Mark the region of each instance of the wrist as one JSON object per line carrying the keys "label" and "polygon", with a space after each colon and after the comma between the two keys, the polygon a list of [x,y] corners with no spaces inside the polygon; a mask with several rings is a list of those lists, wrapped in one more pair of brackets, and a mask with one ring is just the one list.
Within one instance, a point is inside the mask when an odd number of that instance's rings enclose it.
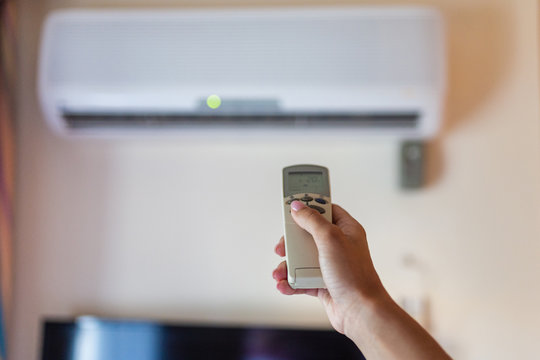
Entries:
{"label": "wrist", "polygon": [[344,325],[344,334],[358,344],[357,340],[364,339],[368,335],[371,322],[377,315],[379,313],[392,305],[393,301],[380,282],[378,285],[366,290],[356,292],[355,300],[348,308],[347,314],[345,314],[343,325]]}

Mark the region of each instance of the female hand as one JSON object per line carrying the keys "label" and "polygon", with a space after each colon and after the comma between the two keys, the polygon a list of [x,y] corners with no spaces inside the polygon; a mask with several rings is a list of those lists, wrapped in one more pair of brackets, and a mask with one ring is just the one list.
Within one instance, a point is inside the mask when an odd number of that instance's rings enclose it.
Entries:
{"label": "female hand", "polygon": [[[318,249],[321,272],[327,289],[292,289],[288,283],[286,262],[282,262],[273,272],[273,276],[277,283],[278,290],[284,294],[307,294],[319,297],[331,323],[335,329],[351,338],[362,351],[365,357],[371,359],[413,359],[417,360],[450,359],[437,342],[412,318],[392,300],[384,288],[374,268],[369,252],[365,232],[362,226],[344,210],[336,204],[332,206],[333,223],[329,222],[315,210],[296,200],[291,205],[293,218],[296,223],[312,235]],[[274,250],[279,256],[286,256],[283,236]]]}
{"label": "female hand", "polygon": [[[277,287],[280,292],[287,295],[300,294],[306,294],[319,297],[334,328],[341,333],[346,333],[346,316],[349,312],[359,310],[363,302],[386,293],[375,270],[370,256],[364,229],[357,221],[338,205],[332,204],[333,224],[329,222],[315,210],[298,201],[291,203],[292,216],[296,223],[312,235],[319,251],[319,261],[321,270],[327,289],[292,289],[287,280],[287,266],[285,261],[279,264],[272,274],[277,283]],[[274,251],[281,256],[285,256],[284,238],[282,236]]]}

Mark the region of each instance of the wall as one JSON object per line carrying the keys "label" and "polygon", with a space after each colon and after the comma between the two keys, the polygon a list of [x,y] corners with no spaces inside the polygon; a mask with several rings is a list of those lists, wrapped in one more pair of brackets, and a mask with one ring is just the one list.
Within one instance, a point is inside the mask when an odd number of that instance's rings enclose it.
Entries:
{"label": "wall", "polygon": [[[401,192],[397,185],[397,144],[384,139],[334,140],[315,145],[304,138],[290,141],[269,137],[259,139],[183,140],[168,139],[72,140],[55,137],[44,125],[35,98],[34,81],[39,27],[46,10],[63,7],[100,6],[100,1],[51,0],[40,2],[22,0],[20,26],[20,74],[18,128],[18,179],[15,316],[10,350],[13,360],[37,359],[40,332],[39,321],[45,316],[69,316],[81,314],[173,320],[213,321],[301,326],[329,326],[316,298],[280,296],[275,290],[270,270],[280,261],[271,251],[281,235],[280,204],[280,170],[284,165],[307,162],[326,164],[331,170],[334,200],[344,206],[366,226],[376,267],[391,293],[397,296],[403,288],[403,256],[413,254],[426,270],[425,286],[431,305],[431,330],[454,357],[462,359],[535,358],[540,337],[540,281],[539,202],[540,188],[537,23],[537,1],[456,0],[413,2],[436,5],[444,12],[448,25],[450,91],[444,131],[431,146],[431,186],[419,192]],[[223,5],[219,3],[159,1],[163,6]],[[116,1],[117,5],[143,5],[145,1]],[[259,3],[229,2],[234,5]]]}

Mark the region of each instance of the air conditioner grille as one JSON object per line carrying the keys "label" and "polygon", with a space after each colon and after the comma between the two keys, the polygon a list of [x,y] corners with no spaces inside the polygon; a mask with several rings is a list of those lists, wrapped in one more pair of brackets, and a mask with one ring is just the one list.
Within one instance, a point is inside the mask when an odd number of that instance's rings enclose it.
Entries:
{"label": "air conditioner grille", "polygon": [[108,127],[113,128],[136,127],[158,127],[201,126],[265,126],[272,125],[290,127],[340,127],[399,128],[415,128],[418,124],[420,114],[416,112],[396,113],[335,114],[282,114],[234,115],[230,114],[224,115],[200,114],[135,114],[64,112],[63,116],[69,128],[96,128]]}

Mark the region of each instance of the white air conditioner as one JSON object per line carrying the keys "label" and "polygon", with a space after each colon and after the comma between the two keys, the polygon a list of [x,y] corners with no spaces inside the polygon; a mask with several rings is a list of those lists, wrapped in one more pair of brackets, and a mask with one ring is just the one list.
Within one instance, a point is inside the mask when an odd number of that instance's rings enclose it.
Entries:
{"label": "white air conditioner", "polygon": [[[443,24],[440,14],[432,9],[416,7],[347,7],[339,8],[223,10],[64,10],[49,14],[43,29],[39,66],[39,97],[47,123],[59,133],[75,135],[129,133],[136,131],[189,133],[212,130],[310,132],[353,134],[386,134],[409,138],[425,138],[434,135],[440,126],[445,87],[445,57]],[[209,95],[219,95],[222,105],[213,110],[206,104]]]}

